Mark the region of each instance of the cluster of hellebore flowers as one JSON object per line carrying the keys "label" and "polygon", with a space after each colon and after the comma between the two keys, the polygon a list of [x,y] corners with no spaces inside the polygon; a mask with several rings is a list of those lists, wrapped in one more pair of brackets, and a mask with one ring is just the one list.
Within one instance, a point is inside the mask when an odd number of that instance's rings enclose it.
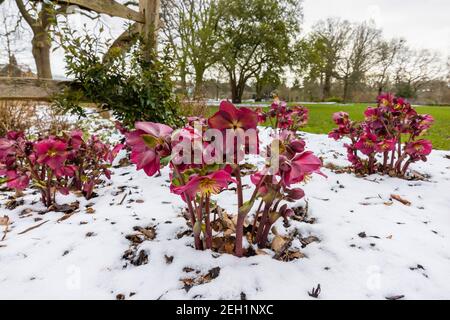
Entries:
{"label": "cluster of hellebore flowers", "polygon": [[102,142],[95,136],[85,139],[81,131],[76,131],[60,136],[50,136],[33,140],[28,139],[22,132],[8,132],[6,136],[0,139],[0,184],[5,183],[8,188],[22,191],[31,185],[40,191],[42,203],[49,208],[55,203],[56,191],[66,195],[72,190],[81,191],[87,199],[92,198],[94,187],[101,182],[100,176],[104,175],[109,179],[111,174],[108,168],[123,145],[118,145],[114,148]]}
{"label": "cluster of hellebore flowers", "polygon": [[[313,173],[318,172],[322,164],[321,160],[305,149],[305,143],[288,130],[284,130],[276,135],[271,144],[263,148],[268,163],[262,168],[253,168],[250,173],[246,170],[252,165],[245,161],[245,154],[260,154],[257,126],[258,122],[258,113],[248,108],[238,108],[226,101],[222,101],[218,112],[208,119],[200,118],[189,118],[187,123],[183,128],[175,130],[163,124],[147,122],[136,122],[134,131],[126,133],[127,144],[131,150],[130,161],[135,163],[138,170],[144,170],[147,175],[152,176],[158,173],[161,167],[168,165],[170,169],[171,181],[170,191],[181,196],[187,206],[189,217],[193,230],[196,249],[212,249],[213,236],[211,213],[217,202],[215,196],[234,184],[237,196],[237,216],[234,249],[236,255],[241,256],[246,252],[243,247],[244,223],[256,201],[261,200],[255,215],[251,235],[246,234],[247,239],[252,238],[252,243],[265,247],[271,226],[280,217],[288,218],[293,212],[286,203],[303,198],[304,194],[302,189],[293,187],[293,185],[305,181]],[[255,186],[250,199],[244,200],[242,177],[248,173],[251,174],[251,180]],[[253,132],[256,136],[252,144],[250,136]],[[279,165],[273,166],[275,162]]]}
{"label": "cluster of hellebore flowers", "polygon": [[309,111],[306,107],[300,106],[288,106],[287,103],[276,98],[267,112],[265,112],[261,109],[257,109],[259,123],[263,123],[269,120],[270,127],[280,129],[289,130],[295,132],[306,125],[308,121],[309,117]]}
{"label": "cluster of hellebore flowers", "polygon": [[[329,133],[329,137],[338,140],[344,137],[350,138],[351,143],[345,144],[348,159],[357,173],[370,174],[377,172],[386,173],[398,176],[404,176],[410,164],[421,160],[425,162],[432,149],[432,144],[429,140],[419,139],[431,126],[434,120],[430,115],[417,113],[407,101],[389,94],[385,94],[378,97],[378,107],[368,107],[364,113],[366,119],[361,122],[351,121],[348,114],[344,112],[338,112],[333,115],[333,121],[339,126]],[[360,153],[366,157],[361,157]]]}

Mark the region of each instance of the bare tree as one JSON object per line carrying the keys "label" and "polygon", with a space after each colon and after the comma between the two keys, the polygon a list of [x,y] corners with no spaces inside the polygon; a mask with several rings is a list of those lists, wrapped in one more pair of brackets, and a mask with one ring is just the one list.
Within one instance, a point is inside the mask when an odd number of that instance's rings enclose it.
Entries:
{"label": "bare tree", "polygon": [[364,79],[368,71],[378,62],[378,57],[379,43],[381,39],[381,30],[375,27],[372,23],[363,22],[354,25],[350,34],[349,32],[349,40],[345,49],[343,50],[344,54],[337,66],[337,77],[343,81],[343,101],[346,102],[351,96],[351,91],[353,86]]}
{"label": "bare tree", "polygon": [[323,89],[322,98],[325,99],[329,98],[331,93],[332,81],[337,75],[336,68],[342,57],[350,39],[350,36],[352,32],[351,24],[346,20],[342,20],[338,18],[328,18],[327,20],[323,20],[314,25],[313,30],[310,36],[311,38],[310,43],[317,49],[320,71],[323,77]]}
{"label": "bare tree", "polygon": [[397,57],[400,53],[405,47],[406,41],[403,39],[393,39],[389,41],[384,40],[380,41],[378,50],[377,51],[378,55],[377,64],[374,66],[373,75],[378,92],[380,94],[385,91],[386,87],[389,82],[391,73],[395,63]]}
{"label": "bare tree", "polygon": [[441,64],[439,53],[424,49],[416,50],[414,49],[406,48],[401,51],[396,62],[395,75],[395,80],[397,91],[400,91],[405,97],[416,97],[419,90],[426,86],[429,82],[438,77],[444,72],[442,62]]}
{"label": "bare tree", "polygon": [[[24,48],[19,45],[18,43],[21,38],[21,33],[23,33],[22,21],[22,17],[16,12],[11,8],[11,1],[4,4],[1,11],[0,18],[0,50],[5,51],[8,64],[9,67],[8,72],[8,76],[13,76],[14,71],[13,68],[17,63],[15,55],[20,52],[24,51]],[[8,3],[10,5],[7,7]]]}

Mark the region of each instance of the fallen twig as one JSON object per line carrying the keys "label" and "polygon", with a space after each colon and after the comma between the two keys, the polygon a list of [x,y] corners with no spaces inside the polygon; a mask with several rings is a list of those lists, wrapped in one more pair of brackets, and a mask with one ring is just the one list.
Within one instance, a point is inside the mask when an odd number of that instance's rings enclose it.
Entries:
{"label": "fallen twig", "polygon": [[21,235],[28,232],[41,226],[49,221],[50,220],[45,220],[47,221],[41,222],[41,223],[31,227],[17,234]]}
{"label": "fallen twig", "polygon": [[62,217],[57,220],[58,223],[63,221],[71,217],[75,212],[71,212],[73,213],[67,213],[62,216]]}
{"label": "fallen twig", "polygon": [[122,205],[124,201],[127,196],[127,193],[125,193],[122,199],[119,203],[119,205]]}

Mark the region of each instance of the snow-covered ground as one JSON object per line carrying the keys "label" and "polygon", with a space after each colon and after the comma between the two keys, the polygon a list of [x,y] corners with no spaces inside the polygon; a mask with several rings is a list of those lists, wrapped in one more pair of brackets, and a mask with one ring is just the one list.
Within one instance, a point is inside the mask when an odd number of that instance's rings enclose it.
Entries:
{"label": "snow-covered ground", "polygon": [[[53,212],[42,214],[37,194],[27,193],[22,204],[11,211],[5,207],[9,193],[0,191],[0,216],[8,215],[12,223],[4,241],[0,242],[0,299],[117,299],[305,299],[312,299],[307,293],[314,287],[321,286],[320,299],[384,299],[389,298],[420,299],[450,299],[450,152],[433,151],[427,163],[413,165],[412,169],[430,176],[429,181],[410,181],[378,175],[361,178],[346,173],[338,174],[324,168],[327,179],[317,175],[304,187],[309,205],[309,218],[315,218],[315,224],[293,221],[286,229],[281,221],[277,225],[279,232],[284,233],[297,229],[300,235],[292,242],[306,257],[288,262],[274,260],[270,254],[238,259],[231,255],[197,251],[192,248],[193,238],[182,233],[189,229],[181,213],[183,204],[179,197],[169,193],[168,169],[164,169],[161,176],[151,178],[131,167],[115,168],[112,180],[98,190],[99,197],[89,201],[74,195],[57,197],[58,203],[63,204],[79,201],[79,208],[65,220],[58,220],[65,214]],[[324,159],[325,164],[347,165],[342,143],[333,141],[324,135],[304,134],[308,148]],[[232,213],[236,199],[233,191],[226,191],[219,196],[219,205]],[[318,237],[321,242],[313,242],[302,248],[299,238]],[[409,207],[389,197],[394,194],[412,202]],[[125,236],[135,234],[144,242],[133,244]],[[148,240],[133,227],[148,228]],[[24,233],[27,229],[44,222],[41,226]],[[128,249],[129,260],[122,258]],[[297,205],[306,205],[302,199]]]}

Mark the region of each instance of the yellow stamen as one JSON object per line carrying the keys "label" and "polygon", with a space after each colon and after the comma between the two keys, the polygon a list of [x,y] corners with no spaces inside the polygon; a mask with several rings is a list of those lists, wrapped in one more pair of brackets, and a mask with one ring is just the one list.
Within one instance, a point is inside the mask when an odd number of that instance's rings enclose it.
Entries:
{"label": "yellow stamen", "polygon": [[214,180],[205,178],[201,181],[199,185],[200,191],[201,193],[206,195],[213,194],[218,194],[220,191],[220,187],[216,184]]}

